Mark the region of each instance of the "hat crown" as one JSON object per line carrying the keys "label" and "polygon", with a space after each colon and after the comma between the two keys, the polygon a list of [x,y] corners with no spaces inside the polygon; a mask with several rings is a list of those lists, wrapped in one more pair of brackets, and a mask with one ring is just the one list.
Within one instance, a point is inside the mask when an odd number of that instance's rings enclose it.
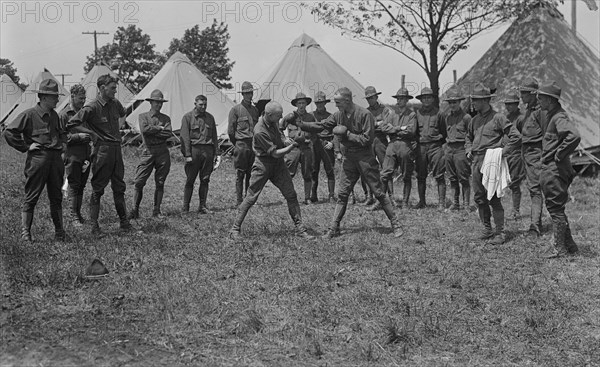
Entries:
{"label": "hat crown", "polygon": [[163,94],[160,90],[156,89],[152,91],[150,97],[152,99],[160,99],[160,100],[164,99],[164,95]]}
{"label": "hat crown", "polygon": [[421,91],[421,95],[423,96],[424,95],[433,95],[433,91],[432,89],[428,87],[424,87]]}
{"label": "hat crown", "polygon": [[524,80],[522,84],[519,88],[520,91],[533,91],[537,90],[539,86],[538,82],[535,78],[529,77]]}
{"label": "hat crown", "polygon": [[549,95],[558,99],[560,98],[562,90],[560,86],[555,82],[557,81],[551,81],[539,87],[538,92],[538,93],[543,94]]}
{"label": "hat crown", "polygon": [[253,85],[252,83],[248,81],[244,81],[242,84],[241,91],[243,93],[247,92],[251,92],[255,90]]}
{"label": "hat crown", "polygon": [[367,98],[377,95],[381,94],[379,93],[381,92],[377,92],[376,88],[373,86],[367,86],[365,89],[365,98]]}
{"label": "hat crown", "polygon": [[446,96],[445,100],[449,101],[450,100],[460,100],[464,99],[464,98],[459,88],[457,87],[452,87],[446,92]]}
{"label": "hat crown", "polygon": [[518,91],[514,90],[511,90],[507,92],[505,96],[504,103],[519,103],[520,99],[520,97]]}
{"label": "hat crown", "polygon": [[471,94],[471,98],[491,98],[492,96],[490,88],[486,87],[483,83],[479,83],[475,85],[475,86],[472,93]]}
{"label": "hat crown", "polygon": [[58,84],[55,80],[51,79],[45,79],[40,83],[39,88],[37,92],[38,94],[42,94],[46,93],[51,94],[59,94],[59,89]]}
{"label": "hat crown", "polygon": [[315,103],[320,102],[324,102],[328,101],[325,93],[321,91],[318,91],[315,95]]}
{"label": "hat crown", "polygon": [[294,99],[304,99],[308,97],[302,92],[298,92],[295,97]]}

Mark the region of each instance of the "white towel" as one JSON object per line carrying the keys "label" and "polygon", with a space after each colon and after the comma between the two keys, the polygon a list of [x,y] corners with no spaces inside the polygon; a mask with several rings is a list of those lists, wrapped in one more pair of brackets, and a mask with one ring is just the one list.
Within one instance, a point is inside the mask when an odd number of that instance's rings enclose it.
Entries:
{"label": "white towel", "polygon": [[482,174],[482,183],[487,191],[487,199],[489,200],[496,194],[500,199],[504,194],[503,190],[508,187],[510,180],[511,180],[508,165],[505,158],[502,155],[502,148],[487,149],[480,171]]}

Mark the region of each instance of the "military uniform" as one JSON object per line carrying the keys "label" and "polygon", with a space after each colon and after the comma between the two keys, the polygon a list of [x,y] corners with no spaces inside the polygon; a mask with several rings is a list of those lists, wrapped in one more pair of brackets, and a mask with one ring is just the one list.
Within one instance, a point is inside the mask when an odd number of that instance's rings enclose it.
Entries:
{"label": "military uniform", "polygon": [[[333,143],[334,139],[333,133],[329,130],[323,130],[317,134],[312,144],[313,165],[312,178],[311,201],[314,202],[318,201],[317,192],[321,162],[322,162],[326,175],[328,183],[329,199],[333,199],[335,194],[335,174],[334,170],[335,162],[335,153],[333,148],[327,150],[324,146],[328,143]],[[312,114],[317,122],[329,117],[331,113],[324,111],[321,113],[315,110]]]}
{"label": "military uniform", "polygon": [[[194,110],[185,114],[182,119],[181,136],[181,147],[184,157],[191,157],[192,161],[186,163],[185,167],[186,179],[183,202],[183,212],[189,211],[189,207],[196,177],[200,177],[199,196],[199,212],[208,212],[206,205],[210,179],[213,170],[215,157],[216,157],[218,148],[218,140],[216,128],[216,123],[214,117],[209,112],[201,113]],[[236,147],[238,153],[235,157],[239,159],[243,156],[249,159],[248,153],[245,149],[245,143],[241,144],[237,144],[247,139],[243,139],[236,142]],[[241,161],[240,159],[237,164],[238,173],[242,172],[247,173],[247,171],[239,169]],[[243,130],[248,134],[252,131],[249,130]],[[254,154],[252,154],[252,162],[254,158]],[[249,129],[249,125],[245,126]],[[248,161],[243,164],[250,163]]]}
{"label": "military uniform", "polygon": [[[90,173],[91,147],[89,139],[83,139],[81,134],[77,133],[67,133],[67,148],[63,156],[64,165],[69,187],[68,192],[71,202],[71,216],[74,222],[83,223],[83,218],[81,214],[81,209],[83,201],[83,193]],[[65,132],[68,121],[77,113],[69,103],[59,114],[61,127]]]}
{"label": "military uniform", "polygon": [[408,206],[410,194],[412,186],[412,176],[414,169],[414,165],[417,130],[416,114],[407,107],[400,111],[395,107],[391,107],[393,111],[380,127],[387,134],[390,141],[386,151],[381,174],[381,179],[384,186],[391,192],[389,189],[393,184],[393,174],[396,168],[400,167],[404,182],[403,197],[405,206]]}
{"label": "military uniform", "polygon": [[167,144],[167,139],[173,136],[170,117],[158,111],[149,111],[139,115],[139,125],[144,145],[141,160],[137,167],[134,182],[135,189],[134,198],[134,208],[131,213],[130,217],[139,217],[139,207],[142,199],[144,187],[153,170],[154,170],[155,187],[153,216],[157,216],[161,214],[161,205],[164,192],[164,187],[166,179],[170,171],[171,164],[170,153]]}
{"label": "military uniform", "polygon": [[426,179],[430,169],[432,176],[436,181],[438,190],[438,206],[445,207],[446,186],[445,181],[445,163],[443,146],[446,136],[446,127],[444,124],[444,119],[438,108],[432,106],[426,109],[422,107],[416,113],[416,117],[418,125],[418,142],[416,158],[416,167],[419,198],[419,202],[418,207],[426,207]]}
{"label": "military uniform", "polygon": [[[512,194],[513,216],[516,220],[520,212],[520,205],[522,193],[521,192],[521,184],[525,176],[525,168],[522,156],[522,143],[520,139],[511,151],[507,153],[505,157],[509,168],[511,180],[509,187]],[[522,119],[525,117],[518,111],[516,112],[507,114],[506,116],[513,129],[517,126],[522,125]]]}
{"label": "military uniform", "polygon": [[244,192],[248,190],[252,167],[255,159],[252,147],[252,142],[254,126],[258,120],[258,109],[250,103],[243,101],[231,109],[228,120],[228,134],[231,142],[234,146],[233,156],[234,160],[234,167],[237,173],[236,180],[236,184],[237,204],[239,205],[243,199]]}
{"label": "military uniform", "polygon": [[465,142],[468,128],[471,121],[471,116],[465,112],[461,107],[457,112],[449,110],[444,116],[445,124],[447,131],[445,161],[446,172],[453,192],[453,203],[450,209],[459,209],[460,186],[462,186],[463,197],[462,198],[464,209],[469,209],[471,168],[470,163],[466,155]]}
{"label": "military uniform", "polygon": [[555,83],[541,86],[538,93],[547,95],[556,98],[557,104],[547,111],[547,123],[542,143],[542,151],[540,181],[547,209],[552,219],[554,232],[554,251],[546,257],[556,257],[571,253],[577,252],[578,248],[573,239],[565,209],[569,198],[568,189],[575,176],[575,172],[571,166],[570,155],[574,152],[581,140],[580,135],[568,115],[558,101],[562,90]]}
{"label": "military uniform", "polygon": [[296,120],[300,119],[304,122],[316,122],[315,117],[309,113],[305,113],[300,115],[297,112],[286,115],[283,119],[283,127],[287,128],[289,138],[295,141],[300,138],[298,146],[285,155],[284,159],[292,179],[295,175],[300,164],[304,185],[304,199],[305,203],[310,202],[311,191],[312,187],[313,163],[313,143],[316,138],[312,133],[301,131],[297,126]]}
{"label": "military uniform", "polygon": [[115,207],[120,220],[121,229],[130,229],[131,225],[128,219],[124,195],[126,190],[126,185],[124,181],[124,166],[121,145],[120,125],[119,119],[125,116],[125,109],[117,99],[105,100],[99,95],[95,100],[86,105],[69,120],[67,126],[70,131],[83,123],[98,136],[94,143],[91,156],[92,162],[92,176],[91,183],[93,191],[90,200],[90,219],[92,223],[92,231],[96,233],[100,231],[98,222],[100,207],[100,201],[106,187],[110,180]]}
{"label": "military uniform", "polygon": [[[32,240],[30,231],[33,219],[34,208],[45,186],[46,187],[50,206],[50,213],[55,229],[55,236],[59,239],[64,239],[65,234],[62,222],[62,199],[61,188],[63,184],[64,164],[61,158],[62,151],[67,139],[66,131],[61,128],[58,114],[53,110],[45,111],[39,103],[37,105],[24,111],[8,124],[4,133],[7,143],[17,150],[27,154],[24,172],[25,176],[25,194],[22,205],[22,229],[21,238],[26,241]],[[58,87],[56,83],[46,83],[50,88],[56,85],[56,94],[58,94]],[[29,150],[33,143],[39,144],[39,149]],[[44,88],[46,80],[40,83],[40,89]]]}
{"label": "military uniform", "polygon": [[271,155],[277,150],[284,148],[284,140],[285,138],[281,132],[277,123],[270,123],[263,115],[259,120],[255,127],[253,141],[253,148],[256,159],[252,168],[252,173],[247,195],[238,209],[237,215],[231,231],[238,236],[241,230],[242,223],[251,207],[255,204],[267,181],[271,181],[280,191],[284,197],[287,203],[289,213],[296,227],[297,232],[301,234],[306,234],[306,230],[302,223],[300,207],[291,177],[283,157],[276,158]]}

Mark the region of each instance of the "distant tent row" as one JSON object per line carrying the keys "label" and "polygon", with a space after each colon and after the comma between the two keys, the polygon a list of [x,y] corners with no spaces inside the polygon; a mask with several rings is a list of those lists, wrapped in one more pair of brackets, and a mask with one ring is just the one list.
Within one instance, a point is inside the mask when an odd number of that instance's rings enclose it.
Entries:
{"label": "distant tent row", "polygon": [[[507,30],[457,83],[467,94],[476,83],[481,81],[489,85],[496,85],[500,94],[518,86],[526,77],[533,76],[541,83],[554,79],[562,88],[561,103],[572,119],[582,137],[580,147],[584,149],[600,146],[600,59],[580,38],[575,35],[560,12],[553,7],[538,6],[528,15],[516,20]],[[502,98],[493,100],[497,105],[501,103]]]}
{"label": "distant tent row", "polygon": [[139,132],[139,123],[138,118],[141,113],[149,111],[150,105],[146,100],[154,89],[160,89],[168,101],[163,105],[162,112],[170,116],[173,130],[180,131],[182,118],[184,114],[193,110],[195,97],[201,94],[207,96],[207,111],[215,117],[218,135],[226,134],[227,127],[228,113],[235,103],[216,86],[181,52],[175,52],[161,69],[154,77],[137,95],[134,100],[129,102],[126,108],[133,108],[133,112],[127,116],[126,120],[135,132]]}

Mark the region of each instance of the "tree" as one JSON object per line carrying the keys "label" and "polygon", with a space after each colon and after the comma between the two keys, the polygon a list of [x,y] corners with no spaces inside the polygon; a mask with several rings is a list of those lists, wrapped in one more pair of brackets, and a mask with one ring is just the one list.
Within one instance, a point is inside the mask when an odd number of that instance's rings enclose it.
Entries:
{"label": "tree", "polygon": [[136,93],[140,91],[158,71],[161,65],[157,65],[156,61],[157,55],[154,49],[155,45],[150,42],[150,36],[144,33],[134,25],[129,25],[127,28],[123,27],[118,27],[113,39],[113,43],[104,45],[98,49],[98,59],[97,61],[94,54],[88,56],[84,70],[87,74],[97,62],[101,62],[111,67],[125,83],[129,89]]}
{"label": "tree", "polygon": [[168,58],[177,51],[179,51],[186,55],[198,68],[203,73],[219,88],[233,88],[232,84],[227,82],[231,79],[230,73],[235,63],[230,61],[227,55],[229,50],[227,44],[230,38],[227,25],[222,22],[218,24],[215,18],[212,25],[200,31],[198,25],[186,30],[182,38],[178,39],[174,38],[171,42],[169,48],[165,53]]}
{"label": "tree", "polygon": [[441,73],[456,54],[462,50],[467,49],[469,42],[478,35],[512,18],[517,17],[535,6],[556,5],[556,0],[381,0],[369,1],[349,0],[344,2],[336,2],[324,1],[308,5],[319,20],[332,27],[340,29],[344,33],[372,44],[387,47],[396,51],[415,63],[425,71],[435,95],[439,95],[439,78]]}
{"label": "tree", "polygon": [[17,84],[20,88],[24,90],[27,88],[27,84],[20,83],[20,77],[16,75],[17,71],[18,70],[14,67],[14,63],[8,59],[0,58],[0,75],[5,74],[11,78],[15,84]]}

